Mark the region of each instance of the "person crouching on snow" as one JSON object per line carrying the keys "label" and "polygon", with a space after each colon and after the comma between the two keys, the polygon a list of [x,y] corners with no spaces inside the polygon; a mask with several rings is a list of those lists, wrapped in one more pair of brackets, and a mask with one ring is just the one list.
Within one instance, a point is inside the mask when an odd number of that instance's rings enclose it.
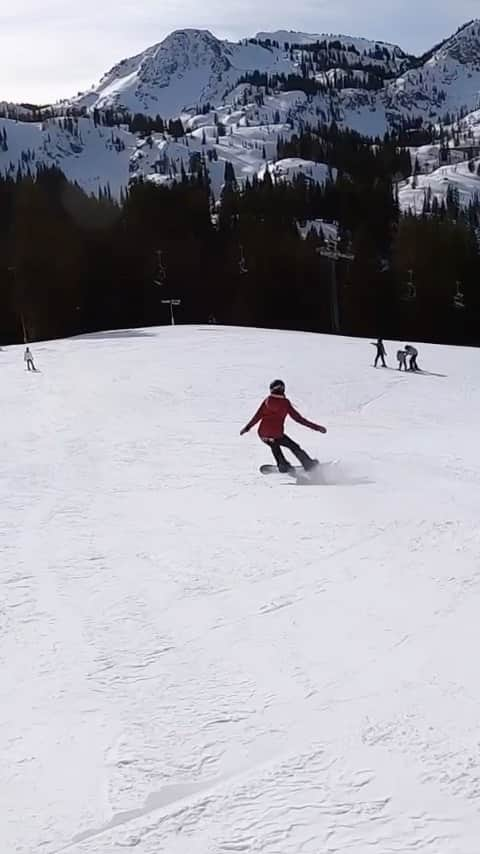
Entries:
{"label": "person crouching on snow", "polygon": [[398,369],[400,372],[402,369],[407,372],[407,353],[405,349],[401,349],[397,351]]}
{"label": "person crouching on snow", "polygon": [[262,441],[270,447],[280,472],[287,472],[293,468],[283,454],[282,447],[290,450],[299,461],[305,470],[310,470],[318,464],[318,460],[312,459],[298,444],[284,433],[284,423],[287,416],[306,427],[325,434],[327,432],[326,428],[304,418],[292,405],[285,395],[285,383],[281,380],[274,380],[270,385],[270,394],[262,403],[254,416],[241,431],[239,435],[244,435],[256,424],[260,422],[258,433]]}

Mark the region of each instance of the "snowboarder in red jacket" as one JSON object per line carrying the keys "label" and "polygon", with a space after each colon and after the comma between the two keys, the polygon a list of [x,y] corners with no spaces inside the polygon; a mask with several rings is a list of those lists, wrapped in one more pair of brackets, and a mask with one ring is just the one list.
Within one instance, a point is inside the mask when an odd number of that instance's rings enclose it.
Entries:
{"label": "snowboarder in red jacket", "polygon": [[311,458],[300,446],[284,433],[284,424],[287,414],[299,423],[311,429],[326,434],[326,428],[306,419],[296,410],[285,396],[285,383],[281,380],[274,380],[270,385],[270,395],[264,400],[256,413],[246,426],[242,429],[240,435],[245,435],[256,423],[260,422],[258,433],[260,437],[271,449],[280,472],[288,472],[292,467],[283,454],[282,447],[288,448],[297,458],[305,470],[310,470],[318,464],[317,460]]}

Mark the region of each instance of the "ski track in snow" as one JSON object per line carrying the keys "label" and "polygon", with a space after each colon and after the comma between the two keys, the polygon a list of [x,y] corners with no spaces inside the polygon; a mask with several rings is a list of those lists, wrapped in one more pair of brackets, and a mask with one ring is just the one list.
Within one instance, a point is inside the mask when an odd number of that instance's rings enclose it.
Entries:
{"label": "ski track in snow", "polygon": [[[3,408],[0,473],[1,637],[0,742],[2,750],[0,839],[3,851],[19,854],[108,854],[127,847],[144,854],[263,852],[267,854],[408,854],[477,854],[480,835],[480,690],[475,656],[480,595],[478,500],[480,461],[478,434],[480,351],[419,346],[422,366],[446,377],[417,377],[372,369],[370,342],[305,334],[215,327],[181,327],[106,333],[32,347],[41,375],[24,373],[21,347],[4,348],[0,354]],[[341,461],[331,469],[341,488],[283,489],[281,478],[261,478],[257,468],[270,457],[255,435],[238,436],[274,376],[284,376],[290,397],[306,415],[328,425],[325,438],[291,424],[288,432],[321,459]]]}

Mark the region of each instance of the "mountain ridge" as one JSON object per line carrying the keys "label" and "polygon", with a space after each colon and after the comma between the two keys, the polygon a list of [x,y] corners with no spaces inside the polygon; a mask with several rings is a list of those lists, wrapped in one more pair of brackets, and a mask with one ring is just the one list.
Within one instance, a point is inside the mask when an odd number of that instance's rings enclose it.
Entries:
{"label": "mountain ridge", "polygon": [[[210,76],[196,80],[196,88],[187,92],[182,85],[174,106],[171,98],[164,112],[166,117],[180,114],[184,110],[190,110],[213,97],[222,98],[222,86],[233,86],[240,80],[242,71],[296,74],[301,69],[307,51],[314,52],[316,46],[325,43],[324,54],[321,59],[327,69],[344,64],[348,67],[356,63],[381,68],[385,66],[398,77],[408,72],[450,61],[466,65],[477,62],[480,56],[480,20],[472,20],[420,57],[416,58],[406,53],[399,45],[350,35],[285,31],[260,32],[253,38],[243,40],[237,43],[219,39],[209,31],[192,28],[174,31],[163,40],[133,57],[122,60],[103,76],[97,86],[93,86],[83,97],[88,99],[90,109],[94,100],[98,107],[115,106],[130,108],[135,105],[131,90],[135,91],[144,108],[151,113],[162,101],[163,90],[174,86],[175,82],[191,70],[198,72],[210,66]],[[70,99],[72,104],[82,105],[82,97]],[[128,87],[124,87],[126,77],[130,78]],[[473,51],[472,40],[476,47]]]}
{"label": "mountain ridge", "polygon": [[[193,159],[208,155],[208,169],[215,198],[222,190],[225,162],[232,162],[239,183],[266,173],[265,164],[278,161],[277,142],[306,127],[333,123],[374,139],[392,131],[448,124],[476,113],[480,105],[480,20],[474,18],[419,58],[407,54],[399,45],[352,36],[279,30],[259,33],[254,37],[236,42],[219,39],[209,30],[190,28],[173,31],[164,39],[111,67],[91,90],[42,110],[29,105],[0,104],[0,134],[0,173],[12,175],[34,171],[40,166],[55,165],[91,193],[108,186],[117,197],[132,179],[143,178],[158,183],[172,182]],[[324,173],[300,158],[293,172],[304,170],[306,177]],[[477,136],[478,121],[467,122],[465,134]],[[165,133],[168,122],[177,121],[175,135]],[[136,114],[147,118],[132,126]],[[291,167],[274,171],[291,175]],[[432,160],[420,152],[420,161]],[[437,145],[438,167],[442,165]],[[103,124],[117,125],[114,131]]]}

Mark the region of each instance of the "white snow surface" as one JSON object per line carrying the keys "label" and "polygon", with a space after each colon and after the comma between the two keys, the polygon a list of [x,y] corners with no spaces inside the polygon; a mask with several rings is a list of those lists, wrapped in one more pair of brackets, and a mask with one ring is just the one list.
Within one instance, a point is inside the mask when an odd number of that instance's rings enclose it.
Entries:
{"label": "white snow surface", "polygon": [[[0,458],[1,633],[0,778],[2,852],[104,854],[132,848],[139,854],[217,854],[225,852],[380,854],[477,854],[480,835],[480,687],[476,652],[480,603],[478,500],[480,457],[477,422],[480,403],[480,351],[420,345],[419,361],[432,375],[373,369],[371,342],[306,334],[211,326],[122,331],[38,344],[32,350],[41,374],[24,374],[21,347],[1,351],[3,453]],[[340,460],[330,468],[330,485],[301,487],[280,475],[264,478],[256,470],[270,455],[254,434],[238,436],[274,376],[284,377],[289,394],[301,411],[329,427],[326,437],[289,424],[289,432],[321,460]],[[387,345],[390,364],[398,345]]]}

